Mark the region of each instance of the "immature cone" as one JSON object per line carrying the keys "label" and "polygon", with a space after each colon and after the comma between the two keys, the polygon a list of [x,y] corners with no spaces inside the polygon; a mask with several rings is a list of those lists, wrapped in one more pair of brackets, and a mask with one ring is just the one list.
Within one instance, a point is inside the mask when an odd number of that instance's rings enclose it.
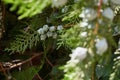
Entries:
{"label": "immature cone", "polygon": [[40,34],[44,34],[44,32],[43,28],[40,28],[36,31]]}
{"label": "immature cone", "polygon": [[49,31],[46,33],[47,37],[52,37],[53,33]]}
{"label": "immature cone", "polygon": [[90,21],[94,20],[97,16],[97,13],[94,9],[90,8],[85,8],[79,16],[80,17],[86,20]]}
{"label": "immature cone", "polygon": [[48,25],[45,25],[44,24],[43,29],[45,32],[48,31],[49,28]]}
{"label": "immature cone", "polygon": [[49,31],[50,31],[52,32],[56,30],[55,26],[51,26],[49,29]]}
{"label": "immature cone", "polygon": [[48,37],[44,34],[43,34],[40,36],[41,40],[44,40]]}
{"label": "immature cone", "polygon": [[113,11],[110,7],[106,8],[105,8],[103,12],[103,16],[111,20],[113,20],[113,19],[115,15]]}
{"label": "immature cone", "polygon": [[54,7],[58,7],[57,8],[62,6],[66,4],[67,2],[67,0],[53,0],[52,3],[53,8]]}
{"label": "immature cone", "polygon": [[97,40],[95,45],[97,50],[97,54],[100,55],[101,55],[108,49],[108,45],[106,39],[104,37],[103,39],[99,39]]}
{"label": "immature cone", "polygon": [[70,54],[71,60],[77,60],[81,61],[85,59],[87,55],[87,49],[86,48],[78,47],[77,48],[73,50],[71,56]]}
{"label": "immature cone", "polygon": [[63,28],[63,26],[62,25],[58,25],[57,30],[62,30]]}
{"label": "immature cone", "polygon": [[88,33],[87,32],[83,32],[79,35],[82,37],[87,37]]}

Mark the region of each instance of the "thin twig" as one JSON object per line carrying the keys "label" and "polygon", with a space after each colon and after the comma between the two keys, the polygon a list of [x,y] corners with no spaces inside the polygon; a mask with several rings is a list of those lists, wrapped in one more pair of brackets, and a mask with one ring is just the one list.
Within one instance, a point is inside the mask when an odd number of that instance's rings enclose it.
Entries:
{"label": "thin twig", "polygon": [[2,64],[0,63],[1,70],[6,78],[7,80],[8,78],[7,79],[8,76],[5,69],[4,69]]}
{"label": "thin twig", "polygon": [[46,56],[46,60],[51,67],[54,67],[54,65],[49,61],[47,57]]}
{"label": "thin twig", "polygon": [[[38,73],[36,74],[39,79],[39,80],[43,80]],[[32,61],[30,61],[31,66],[33,66]]]}
{"label": "thin twig", "polygon": [[[30,58],[26,60],[13,65],[7,68],[3,68],[6,70],[4,71],[9,70],[10,70],[10,69],[18,67],[26,63],[31,61],[33,59],[43,54],[39,53],[36,53],[38,54],[35,54]],[[1,69],[0,71],[2,71]],[[2,64],[2,63],[1,62],[1,64]]]}
{"label": "thin twig", "polygon": [[[96,80],[96,72],[95,71],[97,63],[98,62],[94,61],[92,67],[92,75],[91,80]],[[99,20],[101,13],[100,15],[100,11],[102,7],[102,0],[100,0],[100,5],[98,7],[97,17]],[[99,25],[99,23],[97,21],[93,34],[96,35],[98,33]],[[90,44],[91,45],[95,44],[94,43],[94,40],[92,40]]]}
{"label": "thin twig", "polygon": [[[102,6],[102,0],[100,0],[100,5],[98,6],[97,17],[99,20],[101,13],[100,13]],[[97,21],[94,31],[95,36],[96,35],[98,31],[99,25]]]}

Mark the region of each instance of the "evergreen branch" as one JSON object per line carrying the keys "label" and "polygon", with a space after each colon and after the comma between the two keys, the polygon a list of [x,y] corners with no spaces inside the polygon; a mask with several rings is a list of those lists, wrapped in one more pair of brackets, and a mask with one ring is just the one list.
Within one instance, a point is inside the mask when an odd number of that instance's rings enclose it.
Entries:
{"label": "evergreen branch", "polygon": [[26,17],[31,17],[41,12],[42,12],[43,9],[48,6],[51,2],[51,0],[36,0],[38,1],[34,0],[2,0],[7,4],[12,4],[11,8],[9,9],[12,11],[18,10],[18,12],[17,12],[20,16],[19,15],[18,19],[22,19]]}
{"label": "evergreen branch", "polygon": [[114,52],[117,53],[118,56],[115,58],[114,57],[114,61],[113,70],[114,70],[111,74],[109,79],[112,80],[119,80],[119,78],[120,74],[119,76],[120,70],[119,72],[120,66],[120,57],[119,53],[120,55],[120,52]]}
{"label": "evergreen branch", "polygon": [[38,32],[34,32],[31,34],[32,33],[27,33],[23,32],[23,34],[19,35],[16,36],[15,40],[13,40],[13,42],[9,45],[11,46],[7,48],[4,50],[12,53],[18,52],[16,53],[24,53],[25,50],[29,48],[30,49],[34,46],[36,46],[38,41],[40,41],[39,34],[36,33]]}
{"label": "evergreen branch", "polygon": [[114,59],[113,71],[110,76],[109,80],[119,80],[120,78],[119,79],[120,74],[118,73],[120,73],[119,68],[120,70],[120,39],[118,42],[118,48],[115,53],[114,51],[114,53],[116,56]]}

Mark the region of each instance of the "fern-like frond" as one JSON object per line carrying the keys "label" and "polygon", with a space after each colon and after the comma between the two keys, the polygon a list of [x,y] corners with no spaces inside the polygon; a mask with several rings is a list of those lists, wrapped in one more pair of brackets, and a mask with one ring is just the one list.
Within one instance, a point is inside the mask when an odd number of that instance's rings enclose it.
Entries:
{"label": "fern-like frond", "polygon": [[120,74],[120,39],[118,42],[118,48],[115,53],[114,63],[113,68],[113,72],[110,76],[110,79],[108,80],[120,80],[120,76],[119,78]]}
{"label": "fern-like frond", "polygon": [[34,46],[36,46],[37,42],[40,41],[40,37],[38,33],[34,31],[35,32],[30,33],[26,33],[24,32],[21,34],[16,36],[15,40],[13,40],[13,41],[8,48],[7,48],[4,50],[12,53],[19,52],[17,53],[22,53],[27,49],[29,48],[30,49]]}
{"label": "fern-like frond", "polygon": [[51,3],[51,0],[36,0],[38,1],[34,0],[3,0],[4,2],[8,4],[12,4],[12,7],[10,9],[11,11],[18,10],[18,14],[21,15],[17,18],[21,19],[27,17],[31,17],[39,13],[47,6]]}

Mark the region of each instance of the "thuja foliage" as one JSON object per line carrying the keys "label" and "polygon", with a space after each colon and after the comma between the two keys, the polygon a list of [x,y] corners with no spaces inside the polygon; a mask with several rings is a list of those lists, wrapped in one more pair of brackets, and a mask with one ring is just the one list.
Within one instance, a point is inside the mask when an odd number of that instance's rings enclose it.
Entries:
{"label": "thuja foliage", "polygon": [[43,64],[39,65],[41,66],[36,67],[32,66],[26,69],[21,71],[21,72],[18,73],[18,71],[15,71],[12,73],[13,79],[22,80],[32,80],[34,77],[34,75],[38,74],[39,70],[41,70],[41,69],[43,66]]}
{"label": "thuja foliage", "polygon": [[27,17],[31,17],[37,14],[42,12],[43,9],[51,3],[51,0],[36,0],[38,1],[32,0],[16,0],[18,1],[14,0],[3,0],[5,3],[10,4],[13,6],[9,9],[12,11],[14,11],[18,9],[17,13],[21,16],[17,17],[20,19]]}
{"label": "thuja foliage", "polygon": [[[30,29],[27,31],[25,31],[18,35],[16,35],[15,40],[12,41],[14,42],[10,42],[10,46],[5,49],[9,52],[16,53],[22,53],[26,51],[26,49],[30,49],[34,47],[40,42],[45,43],[43,46],[45,54],[48,53],[49,49],[56,49],[58,44],[58,48],[62,46],[66,46],[73,51],[68,52],[70,55],[70,60],[65,63],[67,64],[60,67],[64,72],[63,79],[61,80],[120,80],[119,75],[120,75],[119,71],[120,67],[119,50],[117,50],[118,46],[117,44],[119,40],[120,39],[116,40],[112,37],[117,36],[117,38],[119,38],[120,32],[120,26],[119,22],[120,20],[119,16],[120,8],[119,10],[120,1],[114,0],[91,0],[93,1],[87,0],[88,1],[82,0],[36,0],[38,1],[32,0],[27,0],[29,1],[23,0],[2,0],[6,3],[12,4],[10,10],[14,10],[18,9],[19,19],[21,19],[27,17],[34,17],[33,21],[34,25],[30,25]],[[42,33],[42,31],[38,29],[41,28],[41,27],[46,24],[50,26],[56,26],[60,24],[62,24],[64,28],[64,30],[60,31],[57,38],[55,39],[54,40],[48,37],[46,39],[46,34]],[[49,7],[51,7],[49,14],[47,14],[47,11],[41,11]],[[46,14],[46,15],[42,16],[38,17],[33,16],[40,12],[42,13],[37,15],[39,15]],[[44,39],[42,41],[40,36],[41,34]],[[40,20],[40,24],[38,24],[38,20]],[[53,31],[54,33],[54,28]]]}
{"label": "thuja foliage", "polygon": [[10,47],[5,49],[5,51],[12,52],[10,53],[15,53],[16,52],[21,53],[25,52],[26,49],[31,49],[34,45],[35,47],[40,40],[40,37],[38,33],[37,35],[37,32],[32,31],[28,33],[24,32],[26,31],[21,31],[21,34],[17,35],[16,36],[14,40],[12,40],[14,41],[10,43]]}
{"label": "thuja foliage", "polygon": [[120,56],[119,57],[120,52],[118,50],[115,52],[115,56],[116,55],[118,56],[114,58],[114,64],[113,68],[114,72],[112,74],[111,72],[110,79],[111,80],[119,80],[120,72],[119,73],[120,63],[119,64],[120,60],[119,58]]}

